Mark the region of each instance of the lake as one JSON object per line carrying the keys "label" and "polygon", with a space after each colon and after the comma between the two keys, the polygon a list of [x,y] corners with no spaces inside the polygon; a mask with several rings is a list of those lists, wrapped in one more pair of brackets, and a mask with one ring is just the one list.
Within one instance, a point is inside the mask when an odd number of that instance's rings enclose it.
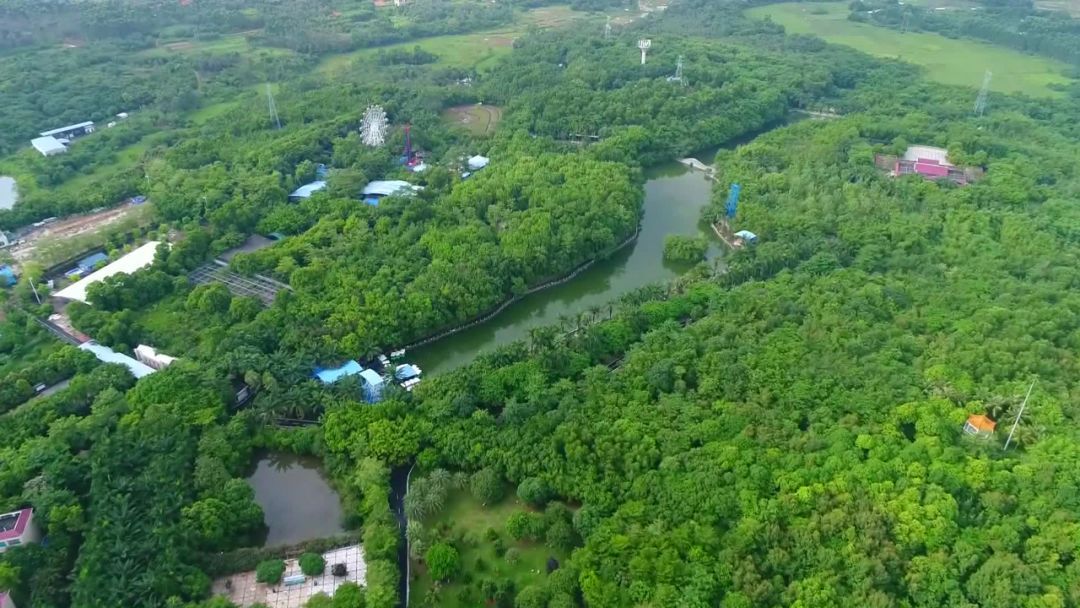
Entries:
{"label": "lake", "polygon": [[531,295],[516,303],[491,320],[409,352],[408,357],[429,373],[443,372],[470,363],[478,354],[528,337],[529,329],[557,323],[561,315],[577,315],[593,306],[605,305],[623,295],[648,284],[667,281],[687,268],[665,262],[662,255],[665,236],[673,234],[704,235],[711,240],[710,258],[721,253],[720,244],[706,223],[700,221],[700,212],[710,201],[711,183],[701,172],[692,172],[675,161],[646,170],[644,210],[640,233],[636,241],[606,260],[598,261],[572,280]]}
{"label": "lake", "polygon": [[14,178],[6,176],[0,176],[0,209],[11,209],[14,205],[17,199],[16,183]]}
{"label": "lake", "polygon": [[316,538],[332,536],[343,532],[343,512],[340,499],[323,474],[320,460],[314,457],[275,452],[261,454],[248,481],[254,489],[256,502],[262,507],[268,529],[263,546],[275,546],[292,544]]}

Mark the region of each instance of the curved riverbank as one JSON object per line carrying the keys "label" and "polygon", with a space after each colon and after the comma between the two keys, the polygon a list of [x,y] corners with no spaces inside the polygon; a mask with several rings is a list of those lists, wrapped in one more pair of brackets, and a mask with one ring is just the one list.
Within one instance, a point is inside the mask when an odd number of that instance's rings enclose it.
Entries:
{"label": "curved riverbank", "polygon": [[677,163],[673,162],[648,169],[643,213],[638,232],[606,256],[580,266],[559,280],[542,284],[486,313],[481,317],[459,327],[451,335],[440,331],[438,336],[413,345],[408,356],[428,373],[440,373],[472,361],[476,355],[527,337],[530,329],[559,322],[560,317],[576,315],[592,307],[604,305],[644,285],[669,280],[686,270],[686,266],[663,262],[662,254],[664,238],[670,234],[704,235],[715,243],[710,256],[720,255],[721,248],[706,224],[700,221],[700,210],[710,201],[711,183],[700,173],[693,173]]}
{"label": "curved riverbank", "polygon": [[497,316],[510,306],[526,297],[565,283],[575,278],[582,272],[586,270],[599,260],[607,259],[635,241],[640,233],[640,225],[632,235],[621,243],[596,257],[585,262],[564,275],[543,282],[527,290],[521,294],[510,297],[492,309],[472,319],[452,328],[437,333],[407,345],[402,349],[409,350],[427,345],[488,321]]}

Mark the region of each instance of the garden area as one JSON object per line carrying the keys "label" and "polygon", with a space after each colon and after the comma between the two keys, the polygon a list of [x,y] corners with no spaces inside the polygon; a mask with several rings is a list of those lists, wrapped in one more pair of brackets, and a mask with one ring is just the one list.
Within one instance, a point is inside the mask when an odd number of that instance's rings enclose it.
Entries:
{"label": "garden area", "polygon": [[[410,544],[411,576],[410,604],[417,606],[475,607],[480,605],[497,606],[562,606],[559,589],[576,587],[576,573],[561,568],[578,540],[572,524],[574,510],[562,503],[548,500],[551,494],[543,482],[536,478],[525,479],[515,492],[492,470],[484,469],[470,476],[437,470],[422,479],[413,481],[406,503]],[[558,584],[564,578],[567,585]]]}

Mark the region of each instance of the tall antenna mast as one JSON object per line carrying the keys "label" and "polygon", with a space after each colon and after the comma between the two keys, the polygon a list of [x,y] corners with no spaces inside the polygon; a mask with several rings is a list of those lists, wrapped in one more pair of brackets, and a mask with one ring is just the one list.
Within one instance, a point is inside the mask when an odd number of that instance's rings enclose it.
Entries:
{"label": "tall antenna mast", "polygon": [[275,124],[277,129],[281,130],[281,124],[272,92],[271,85],[267,82],[266,90],[268,101],[268,106],[271,122]]}
{"label": "tall antenna mast", "polygon": [[610,14],[607,18],[604,30],[604,38],[607,39],[611,38],[612,30],[611,19]]}
{"label": "tall antenna mast", "polygon": [[687,84],[683,74],[683,55],[678,55],[675,74],[675,75],[667,78],[668,82],[677,82],[684,86]]}
{"label": "tall antenna mast", "polygon": [[1012,426],[1006,442],[1004,446],[1003,451],[1007,450],[1010,444],[1014,434],[1031,394],[1036,381],[1037,380],[1033,380],[1029,388]]}
{"label": "tall antenna mast", "polygon": [[641,52],[641,65],[645,65],[646,61],[647,52],[651,46],[651,39],[640,39],[637,45]]}
{"label": "tall antenna mast", "polygon": [[982,116],[984,113],[986,108],[990,82],[992,78],[992,73],[990,70],[986,70],[984,76],[983,83],[976,100],[974,108],[974,111],[977,116]]}

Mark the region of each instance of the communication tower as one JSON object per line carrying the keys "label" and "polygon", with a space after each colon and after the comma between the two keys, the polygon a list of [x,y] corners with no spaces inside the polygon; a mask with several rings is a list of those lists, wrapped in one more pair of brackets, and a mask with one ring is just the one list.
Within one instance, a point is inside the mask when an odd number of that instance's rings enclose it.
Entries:
{"label": "communication tower", "polygon": [[641,52],[641,65],[645,65],[646,62],[647,52],[651,46],[651,39],[640,39],[637,45]]}
{"label": "communication tower", "polygon": [[990,82],[992,78],[992,73],[990,70],[986,70],[984,76],[983,83],[976,100],[974,108],[974,111],[977,116],[982,116],[984,113],[986,108]]}
{"label": "communication tower", "polygon": [[411,125],[407,123],[404,127],[404,148],[402,160],[403,164],[409,164],[413,157],[411,138]]}
{"label": "communication tower", "polygon": [[604,39],[610,39],[612,32],[611,18],[612,17],[608,16],[606,22],[604,30]]}
{"label": "communication tower", "polygon": [[267,82],[266,89],[269,113],[271,122],[275,124],[277,129],[281,129],[281,124],[272,92],[271,85]]}
{"label": "communication tower", "polygon": [[385,138],[387,127],[387,117],[383,108],[378,105],[372,105],[367,108],[363,116],[360,131],[363,143],[369,146],[376,147],[381,145],[385,142]]}

